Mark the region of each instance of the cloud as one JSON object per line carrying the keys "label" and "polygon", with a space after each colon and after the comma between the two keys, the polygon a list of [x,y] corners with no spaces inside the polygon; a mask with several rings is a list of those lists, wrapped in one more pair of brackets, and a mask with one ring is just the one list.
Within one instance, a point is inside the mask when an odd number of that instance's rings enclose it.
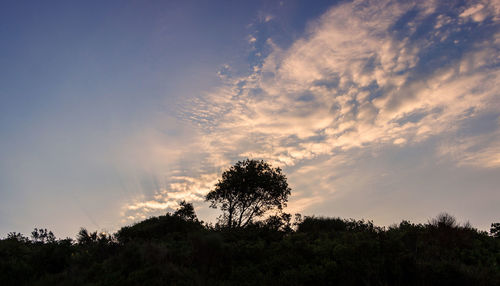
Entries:
{"label": "cloud", "polygon": [[[430,1],[376,1],[353,1],[334,6],[309,25],[306,33],[286,49],[278,46],[269,38],[266,43],[269,53],[253,67],[253,72],[243,77],[226,78],[223,85],[188,103],[179,117],[193,126],[198,135],[190,146],[211,172],[201,171],[187,174],[180,182],[170,184],[156,193],[157,207],[169,207],[168,202],[182,198],[199,199],[209,190],[222,170],[240,158],[251,157],[267,160],[276,165],[285,166],[291,177],[307,176],[309,180],[290,179],[307,192],[296,192],[290,207],[295,210],[306,209],[328,195],[326,190],[335,190],[332,180],[312,179],[307,170],[318,171],[311,163],[321,159],[321,166],[334,174],[347,165],[332,164],[332,157],[347,164],[344,155],[358,149],[362,155],[387,145],[404,147],[434,138],[443,142],[436,155],[480,168],[496,168],[500,166],[498,140],[498,124],[485,135],[470,135],[462,128],[465,123],[487,114],[499,114],[500,52],[499,6],[495,1],[473,1],[463,5]],[[154,201],[132,204],[130,209],[153,209]],[[457,143],[449,140],[460,133],[461,141]],[[253,35],[248,42],[255,43]],[[325,184],[318,187],[317,181]]]}
{"label": "cloud", "polygon": [[[411,41],[418,28],[408,28],[407,35],[401,40],[391,30],[397,21],[405,20],[405,13],[414,9],[423,11],[405,24],[411,27],[418,25],[416,19],[422,21],[435,11],[427,2],[421,7],[417,5],[402,5],[385,1],[373,1],[372,5],[357,2],[341,5],[330,10],[313,26],[305,37],[299,40],[286,51],[275,48],[273,53],[267,57],[259,71],[243,79],[236,80],[233,87],[240,86],[237,90],[225,87],[208,96],[204,109],[193,110],[194,114],[208,115],[211,119],[209,124],[217,126],[217,134],[207,135],[215,140],[214,145],[234,148],[235,142],[246,139],[248,135],[265,137],[267,147],[267,157],[280,157],[293,163],[294,153],[301,159],[309,154],[328,153],[337,148],[347,149],[370,144],[405,140],[409,142],[440,133],[456,120],[473,114],[466,114],[467,110],[474,109],[476,114],[487,108],[496,100],[495,88],[498,84],[498,69],[488,67],[489,63],[498,62],[497,53],[489,51],[498,49],[494,35],[484,39],[486,43],[462,52],[459,57],[447,59],[446,50],[434,51],[434,45],[440,45],[441,38],[435,36],[439,31],[431,30]],[[295,146],[287,148],[281,144],[291,137],[297,138]],[[461,30],[466,23],[459,22],[445,29]],[[433,61],[447,61],[438,67],[424,67]],[[404,120],[417,113],[423,115],[418,121]],[[428,61],[419,63],[424,56],[431,57]],[[327,144],[329,148],[318,148],[318,144]],[[222,141],[218,136],[223,133],[227,135]],[[450,43],[444,48],[455,49]],[[314,139],[323,135],[322,141]],[[435,20],[440,16],[432,14]]]}
{"label": "cloud", "polygon": [[441,156],[453,161],[460,166],[472,166],[480,168],[500,168],[500,128],[498,128],[499,124],[498,121],[494,131],[490,133],[483,133],[478,135],[466,136],[457,134],[442,141],[436,152]]}
{"label": "cloud", "polygon": [[468,8],[462,13],[461,12],[460,17],[471,17],[474,21],[479,22],[483,21],[487,15],[486,11],[484,11],[485,6],[483,4],[479,3],[475,5]]}

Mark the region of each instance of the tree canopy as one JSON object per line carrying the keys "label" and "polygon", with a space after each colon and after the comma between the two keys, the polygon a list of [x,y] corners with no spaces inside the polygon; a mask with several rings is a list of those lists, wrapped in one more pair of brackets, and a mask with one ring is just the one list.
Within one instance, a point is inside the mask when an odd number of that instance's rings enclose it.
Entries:
{"label": "tree canopy", "polygon": [[184,200],[179,203],[179,208],[175,211],[173,215],[177,216],[189,221],[197,221],[197,216],[194,210],[193,204],[189,203]]}
{"label": "tree canopy", "polygon": [[500,223],[492,223],[491,225],[490,232],[493,237],[500,238]]}
{"label": "tree canopy", "polygon": [[215,208],[219,207],[224,212],[220,219],[221,224],[230,228],[239,227],[244,227],[252,223],[255,218],[263,216],[267,212],[271,210],[281,211],[285,206],[291,191],[288,185],[287,180],[280,168],[274,168],[269,164],[263,161],[246,159],[238,162],[223,173],[222,177],[215,186],[215,188],[206,195],[206,200],[211,203],[211,207]]}

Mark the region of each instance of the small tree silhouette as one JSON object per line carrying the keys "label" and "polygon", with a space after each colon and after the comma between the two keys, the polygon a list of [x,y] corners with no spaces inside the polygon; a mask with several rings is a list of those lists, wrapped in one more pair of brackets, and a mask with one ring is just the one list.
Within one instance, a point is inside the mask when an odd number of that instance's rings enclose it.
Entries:
{"label": "small tree silhouette", "polygon": [[47,229],[40,229],[36,228],[32,231],[31,235],[32,239],[33,242],[50,243],[55,242],[56,239],[55,236],[52,231],[48,231]]}
{"label": "small tree silhouette", "polygon": [[491,225],[490,232],[491,236],[495,237],[496,238],[500,238],[500,223],[492,223]]}
{"label": "small tree silhouette", "polygon": [[179,203],[180,207],[175,211],[173,215],[176,216],[180,217],[188,221],[197,221],[197,216],[194,210],[193,204],[192,203],[188,203],[184,200]]}
{"label": "small tree silhouette", "polygon": [[29,240],[28,238],[24,236],[20,233],[14,232],[9,232],[7,235],[7,239],[10,240],[14,240],[20,242],[28,242]]}
{"label": "small tree silhouette", "polygon": [[440,213],[437,217],[432,219],[429,221],[430,225],[434,226],[438,228],[456,228],[458,225],[455,218],[451,215],[447,213]]}

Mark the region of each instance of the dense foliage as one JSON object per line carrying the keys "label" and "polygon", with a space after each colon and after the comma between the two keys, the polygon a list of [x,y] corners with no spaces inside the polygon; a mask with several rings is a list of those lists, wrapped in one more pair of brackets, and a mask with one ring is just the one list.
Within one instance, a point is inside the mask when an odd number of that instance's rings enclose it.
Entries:
{"label": "dense foliage", "polygon": [[274,168],[269,164],[263,161],[246,159],[238,162],[233,166],[222,174],[222,179],[215,185],[215,189],[209,192],[206,196],[206,200],[211,203],[211,207],[216,208],[218,207],[224,212],[219,219],[219,224],[232,228],[246,227],[248,225],[253,223],[255,218],[261,217],[267,212],[271,210],[281,211],[285,207],[291,192],[286,179],[280,168]]}
{"label": "dense foliage", "polygon": [[[500,239],[466,225],[458,225],[450,215],[442,215],[426,224],[415,224],[405,221],[388,228],[376,227],[372,222],[334,218],[307,217],[292,224],[290,215],[275,216],[244,228],[218,228],[206,225],[196,219],[186,203],[182,211],[148,219],[131,226],[124,227],[112,236],[83,229],[78,233],[76,242],[69,239],[57,240],[49,231],[36,229],[29,239],[18,233],[10,233],[7,238],[0,240],[0,280],[2,285],[270,285],[500,285]],[[497,234],[497,225],[493,224],[491,234]]]}

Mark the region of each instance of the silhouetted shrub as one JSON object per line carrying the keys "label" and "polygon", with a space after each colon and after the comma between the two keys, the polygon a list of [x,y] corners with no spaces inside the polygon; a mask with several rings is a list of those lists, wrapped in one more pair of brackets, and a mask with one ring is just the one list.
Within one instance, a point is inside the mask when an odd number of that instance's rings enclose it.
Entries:
{"label": "silhouetted shrub", "polygon": [[116,234],[116,238],[120,243],[124,243],[135,240],[146,240],[166,238],[168,236],[177,236],[184,239],[188,233],[204,230],[200,222],[193,220],[186,220],[182,217],[169,214],[166,215],[147,219],[132,226],[127,226],[120,229]]}

